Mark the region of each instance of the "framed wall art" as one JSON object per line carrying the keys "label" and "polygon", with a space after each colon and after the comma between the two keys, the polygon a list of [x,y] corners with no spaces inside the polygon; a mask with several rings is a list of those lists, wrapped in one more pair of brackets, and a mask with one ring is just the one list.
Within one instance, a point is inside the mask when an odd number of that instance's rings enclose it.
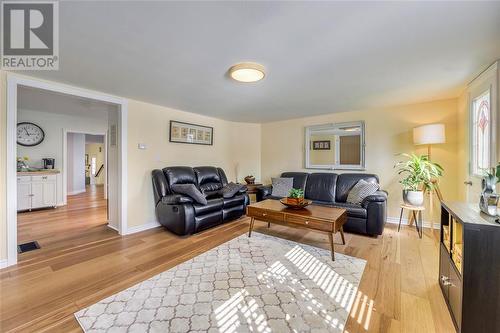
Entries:
{"label": "framed wall art", "polygon": [[204,145],[213,145],[213,127],[205,126],[194,124],[176,121],[170,121],[169,141],[177,143],[197,144]]}
{"label": "framed wall art", "polygon": [[331,141],[329,140],[323,140],[321,141],[313,141],[312,144],[313,146],[313,150],[330,150],[331,148]]}

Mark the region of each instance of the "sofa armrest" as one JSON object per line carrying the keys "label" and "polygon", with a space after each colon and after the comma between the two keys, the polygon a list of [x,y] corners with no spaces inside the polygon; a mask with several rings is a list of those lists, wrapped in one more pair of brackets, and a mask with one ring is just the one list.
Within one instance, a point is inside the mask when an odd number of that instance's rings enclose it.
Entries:
{"label": "sofa armrest", "polygon": [[367,197],[363,200],[362,205],[367,211],[367,222],[366,229],[368,234],[373,235],[381,235],[383,231],[386,222],[387,212],[387,193],[384,191],[377,191],[377,192]]}
{"label": "sofa armrest", "polygon": [[387,192],[383,191],[378,191],[373,194],[366,197],[365,197],[361,203],[362,206],[366,209],[371,202],[383,202],[387,201]]}
{"label": "sofa armrest", "polygon": [[257,201],[261,201],[265,199],[266,197],[271,195],[272,193],[272,185],[267,185],[265,186],[261,186],[256,189],[256,199]]}
{"label": "sofa armrest", "polygon": [[189,197],[184,195],[176,194],[172,194],[162,197],[161,202],[164,204],[176,204],[191,203],[194,201]]}

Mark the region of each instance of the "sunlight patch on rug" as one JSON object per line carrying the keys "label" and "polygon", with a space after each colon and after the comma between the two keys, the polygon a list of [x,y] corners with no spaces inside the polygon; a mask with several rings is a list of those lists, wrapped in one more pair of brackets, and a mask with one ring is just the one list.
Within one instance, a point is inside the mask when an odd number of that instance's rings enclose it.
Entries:
{"label": "sunlight patch on rug", "polygon": [[335,253],[335,261],[331,261],[330,251],[254,232],[251,238],[243,235],[125,290],[77,312],[75,316],[85,332],[221,332],[225,333],[240,332],[302,332],[307,331],[342,332],[350,310],[358,293],[357,289],[366,264],[365,260]]}

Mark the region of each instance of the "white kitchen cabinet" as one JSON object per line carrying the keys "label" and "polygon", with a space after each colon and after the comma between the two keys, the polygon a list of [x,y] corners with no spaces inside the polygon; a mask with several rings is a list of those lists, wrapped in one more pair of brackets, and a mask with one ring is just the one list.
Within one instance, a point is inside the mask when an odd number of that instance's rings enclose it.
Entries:
{"label": "white kitchen cabinet", "polygon": [[55,174],[49,175],[21,176],[17,177],[18,184],[17,203],[17,211],[36,209],[37,208],[52,207],[56,207],[57,182],[57,178]]}

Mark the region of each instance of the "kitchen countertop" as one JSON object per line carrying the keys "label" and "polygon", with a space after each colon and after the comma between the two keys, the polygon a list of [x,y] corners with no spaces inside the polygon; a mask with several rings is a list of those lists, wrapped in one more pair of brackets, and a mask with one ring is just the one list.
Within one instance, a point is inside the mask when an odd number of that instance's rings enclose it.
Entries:
{"label": "kitchen countertop", "polygon": [[26,176],[39,175],[43,175],[58,174],[61,172],[57,169],[42,169],[38,171],[18,171],[17,174],[19,176]]}

